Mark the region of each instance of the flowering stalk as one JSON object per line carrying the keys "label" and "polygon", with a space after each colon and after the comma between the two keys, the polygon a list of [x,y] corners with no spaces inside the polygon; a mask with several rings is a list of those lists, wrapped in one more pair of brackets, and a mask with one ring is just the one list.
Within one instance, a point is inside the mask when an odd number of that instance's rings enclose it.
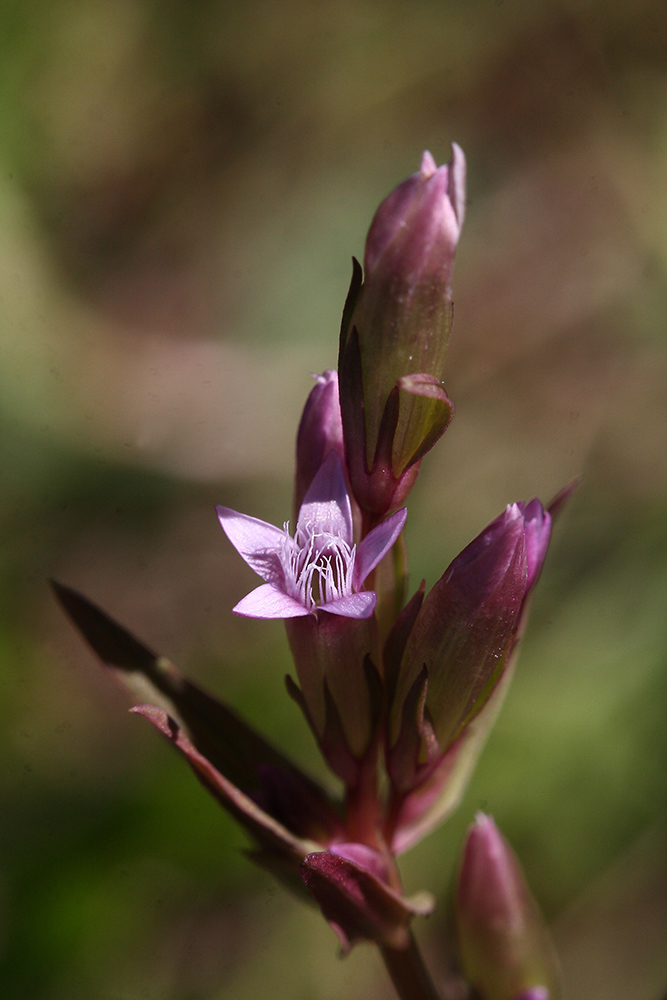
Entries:
{"label": "flowering stalk", "polygon": [[[377,945],[401,1000],[435,1000],[439,996],[416,947],[411,928],[413,917],[430,913],[435,902],[428,892],[405,897],[396,858],[448,817],[458,803],[510,683],[529,601],[547,553],[554,514],[568,496],[565,490],[547,510],[537,499],[511,503],[458,555],[428,592],[424,582],[404,605],[407,560],[403,530],[407,514],[404,505],[424,457],[448,425],[454,411],[441,383],[451,320],[450,278],[464,214],[465,159],[455,145],[451,162],[439,168],[426,152],[419,169],[384,200],[373,219],[366,243],[363,274],[357,263],[341,326],[339,368],[318,376],[307,400],[297,434],[293,530],[220,506],[216,510],[227,539],[262,581],[232,609],[238,615],[258,619],[284,619],[297,678],[286,677],[288,693],[300,708],[326,761],[342,787],[339,797],[331,795],[223,704],[199,688],[84,597],[56,583],[57,598],[101,660],[131,691],[138,682],[152,703],[134,707],[181,755],[203,786],[243,825],[254,845],[252,859],[317,904],[339,938],[343,953],[362,940]],[[481,816],[468,837],[457,890],[458,939],[463,973],[482,1000],[555,1000],[559,991],[547,940],[514,858],[490,820]]]}
{"label": "flowering stalk", "polygon": [[412,933],[410,933],[410,938],[405,948],[401,949],[382,948],[381,952],[387,970],[398,995],[403,1000],[446,1000],[445,996],[438,993],[422,958]]}

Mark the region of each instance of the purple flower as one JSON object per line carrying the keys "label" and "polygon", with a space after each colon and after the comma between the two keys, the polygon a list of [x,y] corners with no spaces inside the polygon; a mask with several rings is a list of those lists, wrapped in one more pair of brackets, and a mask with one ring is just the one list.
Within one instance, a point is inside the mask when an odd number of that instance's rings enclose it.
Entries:
{"label": "purple flower", "polygon": [[407,510],[398,511],[367,534],[358,547],[354,544],[351,505],[339,456],[333,450],[327,456],[313,480],[300,507],[294,537],[289,534],[288,523],[281,529],[257,519],[220,506],[216,508],[222,526],[228,538],[246,562],[265,582],[240,601],[233,610],[240,615],[256,618],[295,618],[324,611],[340,616],[359,619],[371,617],[378,599],[375,592],[362,590],[365,580],[397,540],[405,521]]}

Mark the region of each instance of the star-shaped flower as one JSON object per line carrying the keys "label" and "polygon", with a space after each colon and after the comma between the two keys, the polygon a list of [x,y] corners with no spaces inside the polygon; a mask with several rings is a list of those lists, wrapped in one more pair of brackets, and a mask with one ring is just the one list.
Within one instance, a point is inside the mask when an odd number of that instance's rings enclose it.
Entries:
{"label": "star-shaped flower", "polygon": [[233,609],[236,614],[254,618],[293,618],[324,611],[345,617],[361,619],[372,616],[377,600],[375,592],[362,589],[366,579],[394,544],[404,525],[407,511],[403,508],[371,530],[358,545],[354,544],[351,505],[340,458],[333,451],[328,454],[307,491],[299,512],[294,536],[290,536],[288,523],[281,529],[258,519],[221,506],[216,508],[220,522],[228,538],[246,562],[265,582],[242,599]]}

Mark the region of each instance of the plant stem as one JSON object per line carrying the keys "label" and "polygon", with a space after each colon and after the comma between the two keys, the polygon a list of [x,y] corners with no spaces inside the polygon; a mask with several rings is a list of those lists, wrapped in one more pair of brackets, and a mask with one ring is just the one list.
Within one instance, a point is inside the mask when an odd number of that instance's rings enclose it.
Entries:
{"label": "plant stem", "polygon": [[405,949],[393,949],[386,947],[381,948],[382,956],[386,967],[400,1000],[441,1000],[428,972],[413,936],[410,931],[409,943]]}
{"label": "plant stem", "polygon": [[378,831],[381,807],[378,795],[377,768],[378,743],[374,741],[360,765],[357,786],[348,788],[345,809],[348,835],[352,841],[366,844],[374,848],[378,848]]}

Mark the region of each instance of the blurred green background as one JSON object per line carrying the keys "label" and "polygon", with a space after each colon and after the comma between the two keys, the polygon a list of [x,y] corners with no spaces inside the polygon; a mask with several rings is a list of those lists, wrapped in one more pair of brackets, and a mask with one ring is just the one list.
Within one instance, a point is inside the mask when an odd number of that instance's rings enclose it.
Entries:
{"label": "blurred green background", "polygon": [[235,619],[230,610],[254,579],[223,538],[212,509],[216,501],[280,524],[289,514],[294,433],[312,373],[335,365],[337,332],[353,254],[362,255],[365,231],[381,197],[418,166],[425,147],[442,163],[455,139],[469,156],[469,206],[454,276],[456,316],[445,384],[458,409],[451,430],[423,466],[406,527],[414,580],[434,581],[457,551],[512,499],[549,496],[577,474],[583,483],[560,523],[536,599],[516,681],[463,805],[453,820],[404,859],[406,889],[433,889],[439,909],[417,929],[433,968],[442,971],[451,872],[466,826],[480,807],[492,813],[517,850],[559,942],[570,1000],[658,1000],[667,986],[667,558],[666,482],[667,128],[667,7],[657,0],[393,0],[235,0],[6,0],[0,7],[0,436],[2,472],[0,741],[0,992],[12,1000],[251,1000],[351,1000],[392,996],[375,952],[362,946],[340,963],[335,938],[318,915],[294,901],[242,856],[245,840],[107,679],[57,609],[46,586],[50,575],[81,590],[322,774],[310,738],[282,686],[289,663],[281,625]]}

